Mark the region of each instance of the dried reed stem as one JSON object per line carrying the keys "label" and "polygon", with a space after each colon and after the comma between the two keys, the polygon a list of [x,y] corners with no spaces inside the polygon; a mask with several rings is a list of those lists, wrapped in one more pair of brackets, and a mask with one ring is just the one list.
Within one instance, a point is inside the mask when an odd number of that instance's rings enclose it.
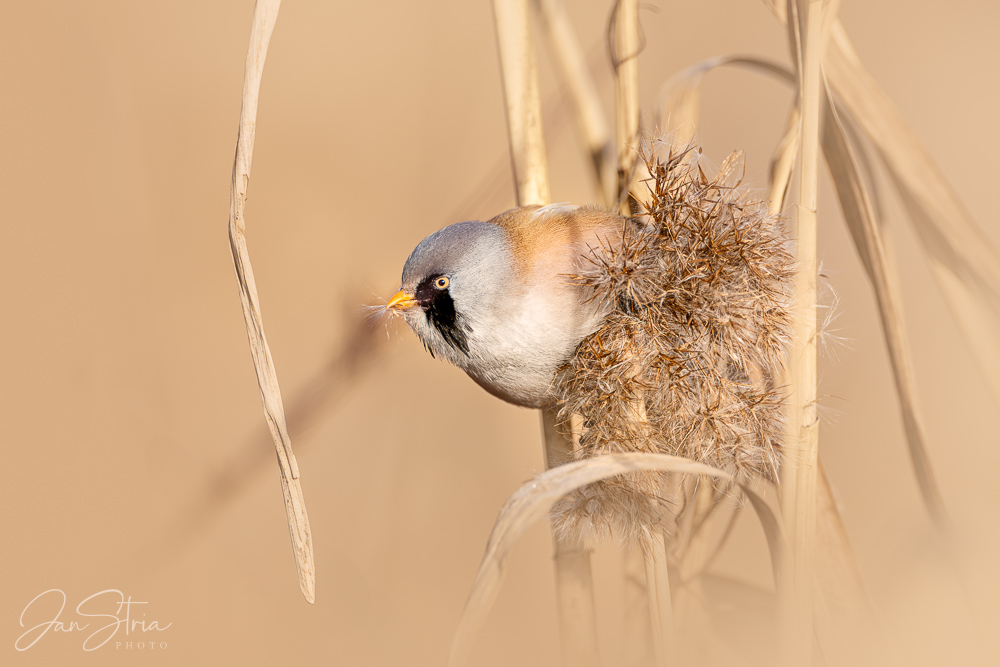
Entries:
{"label": "dried reed stem", "polygon": [[[550,199],[536,60],[532,41],[527,0],[494,0],[493,4],[505,101],[509,143],[515,178],[518,206],[549,203]],[[598,665],[596,619],[589,551],[579,546],[564,542],[553,532],[555,569],[561,643],[566,664],[587,666]],[[560,461],[569,460],[572,449],[571,437],[556,430],[554,412],[543,411],[541,415],[545,445],[545,459],[549,467]]]}
{"label": "dried reed stem", "polygon": [[817,479],[817,548],[816,569],[817,575],[816,636],[826,663],[832,667],[865,664],[895,664],[883,638],[882,629],[866,590],[828,479],[820,461]]}
{"label": "dried reed stem", "polygon": [[301,591],[308,602],[315,602],[315,571],[311,536],[297,464],[291,446],[275,369],[264,332],[258,297],[245,238],[245,220],[244,213],[253,149],[256,116],[261,78],[268,45],[280,5],[280,0],[258,0],[255,6],[249,46],[246,61],[239,131],[232,178],[229,235],[231,248],[250,345],[267,423],[277,452],[286,516],[293,546]]}
{"label": "dried reed stem", "polygon": [[[637,158],[636,148],[639,132],[639,0],[617,0],[611,17],[614,45],[611,61],[615,71],[615,141],[618,151],[618,183],[617,194],[618,208],[623,215],[631,215],[633,211],[629,192]],[[652,655],[658,665],[666,664],[667,646],[672,647],[672,618],[670,612],[670,584],[662,534],[655,541],[658,547],[643,548],[642,554],[647,603],[643,606],[639,595],[626,595],[627,631],[631,633],[630,640],[636,642],[635,657]],[[633,586],[634,573],[638,570],[639,552],[628,551],[624,573],[626,592]],[[638,648],[638,642],[646,642],[642,650]]]}
{"label": "dried reed stem", "polygon": [[600,203],[607,206],[614,199],[616,184],[614,157],[615,153],[608,122],[604,113],[594,80],[590,74],[585,57],[571,25],[562,0],[534,0],[554,59],[574,107],[580,134],[592,160]]}
{"label": "dried reed stem", "polygon": [[551,198],[548,178],[537,67],[529,20],[528,0],[494,0],[493,5],[504,96],[510,153],[516,188],[516,199],[518,206],[549,203]]}
{"label": "dried reed stem", "polygon": [[[830,47],[824,58],[824,72],[839,101],[852,115],[878,150],[890,171],[930,260],[930,264],[955,318],[975,355],[977,363],[996,400],[1000,402],[1000,282],[1000,264],[996,252],[978,229],[891,101],[860,61],[841,23],[833,15],[824,20],[824,29],[830,32]],[[946,532],[946,513],[920,430],[908,421],[905,395],[900,395],[908,446],[916,480],[925,504],[940,531]],[[787,22],[788,14],[785,4],[779,0],[763,0],[780,21]],[[896,376],[897,387],[907,383]],[[859,254],[865,256],[864,248],[858,247]]]}
{"label": "dried reed stem", "polygon": [[637,157],[636,150],[639,122],[638,81],[638,56],[640,48],[638,22],[638,0],[617,0],[612,14],[612,25],[614,40],[614,49],[612,60],[616,76],[616,144],[618,148],[618,198],[620,211],[626,215],[631,213],[628,194]]}
{"label": "dried reed stem", "polygon": [[[833,664],[856,664],[859,651],[874,647],[883,655],[888,655],[869,601],[838,509],[832,500],[829,484],[820,465],[817,480],[818,499],[817,522],[817,591],[823,599],[817,598],[816,632],[825,657]],[[717,67],[733,65],[744,66],[794,84],[796,78],[782,67],[758,59],[727,56],[709,59],[687,69],[665,85],[661,97],[661,122],[672,128],[674,140],[688,136],[696,125],[699,108],[699,87],[705,74]],[[830,112],[824,123],[824,153],[841,196],[842,208],[868,272],[872,273],[864,232],[854,230],[870,223],[864,219],[864,210],[869,209],[865,187],[853,156],[833,145],[830,134],[836,124],[829,120]],[[772,157],[769,175],[769,212],[774,216],[783,211],[794,168],[800,133],[800,111],[797,103],[792,106],[785,132]],[[698,530],[683,551],[679,571],[681,586],[675,593],[675,613],[682,617],[689,596],[687,588],[698,583],[691,580],[692,560],[699,570],[716,553],[726,534],[709,549],[700,537],[707,537],[705,530]],[[826,31],[833,20],[827,11],[824,16],[824,44],[827,38]],[[891,337],[893,331],[902,331],[899,326],[885,326],[886,335]],[[900,391],[905,420],[907,394]],[[861,638],[846,647],[845,638]],[[874,212],[867,219],[874,221]]]}
{"label": "dried reed stem", "polygon": [[792,557],[791,568],[782,574],[786,581],[782,603],[783,650],[789,665],[803,666],[811,663],[814,603],[816,519],[816,483],[818,452],[818,425],[816,413],[817,380],[816,295],[817,266],[816,247],[816,221],[819,151],[819,123],[821,107],[821,3],[817,0],[789,0],[789,26],[798,73],[801,122],[799,165],[799,203],[797,209],[797,264],[793,309],[793,336],[789,358],[790,387],[786,462],[781,471],[781,507],[790,542]]}
{"label": "dried reed stem", "polygon": [[650,621],[644,556],[639,548],[628,547],[623,554],[623,613],[624,649],[623,663],[628,667],[647,667],[653,661],[653,646],[652,629]]}
{"label": "dried reed stem", "polygon": [[673,635],[673,616],[665,541],[665,537],[662,533],[654,537],[644,549],[645,574],[650,623],[652,628],[651,634],[656,666],[667,667],[676,663],[674,658],[675,646]]}
{"label": "dried reed stem", "polygon": [[[617,0],[612,14],[613,48],[612,62],[616,77],[616,144],[618,152],[618,174],[617,195],[618,207],[622,214],[631,216],[633,203],[629,195],[636,162],[639,124],[638,54],[640,49],[638,7],[638,0]],[[642,550],[647,613],[641,613],[639,609],[625,609],[630,622],[649,627],[650,633],[637,632],[633,640],[646,640],[652,644],[643,653],[651,652],[658,666],[668,664],[667,651],[672,649],[672,616],[670,612],[670,591],[663,534],[658,534],[652,544]],[[638,563],[632,562],[624,573],[627,587],[630,573]],[[639,604],[638,598],[629,596],[625,601]],[[637,558],[637,554],[627,554],[625,558]]]}
{"label": "dried reed stem", "polygon": [[[568,540],[562,539],[553,532],[554,555],[560,634],[564,664],[568,667],[597,667],[599,660],[597,625],[590,553],[588,548]],[[543,434],[546,447],[546,467],[550,469],[573,460],[573,447],[572,436],[557,425],[556,410],[546,409],[541,411]]]}

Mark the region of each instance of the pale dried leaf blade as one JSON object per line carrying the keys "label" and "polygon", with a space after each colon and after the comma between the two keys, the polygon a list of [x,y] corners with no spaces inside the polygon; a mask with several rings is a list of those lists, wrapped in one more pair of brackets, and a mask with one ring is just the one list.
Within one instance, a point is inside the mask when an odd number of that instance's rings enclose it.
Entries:
{"label": "pale dried leaf blade", "polygon": [[666,549],[664,537],[660,534],[654,537],[651,545],[644,548],[644,563],[650,621],[652,629],[653,653],[655,657],[655,664],[659,667],[668,667],[675,664],[676,642],[673,635],[673,615]]}
{"label": "pale dried leaf blade", "polygon": [[244,211],[253,151],[256,117],[261,79],[269,41],[276,21],[281,0],[259,0],[255,5],[246,64],[238,140],[232,178],[229,229],[230,244],[251,351],[266,419],[277,453],[286,515],[302,593],[308,602],[315,602],[315,572],[310,528],[298,476],[298,470],[287,429],[276,372],[264,332],[257,291],[244,235],[245,224]]}
{"label": "pale dried leaf blade", "polygon": [[874,289],[900,403],[910,454],[918,484],[929,512],[940,529],[946,528],[947,517],[928,454],[912,366],[912,359],[901,309],[901,293],[865,185],[861,170],[836,111],[831,94],[826,92],[823,143],[825,156],[831,172],[844,216]]}
{"label": "pale dried leaf blade", "polygon": [[978,366],[996,401],[1000,402],[1000,256],[978,228],[888,97],[859,61],[842,25],[833,26],[833,38],[824,63],[830,83],[840,101],[858,122],[879,151],[898,188],[948,304],[975,355]]}
{"label": "pale dried leaf blade", "polygon": [[[555,502],[568,493],[587,484],[629,472],[656,471],[703,475],[733,483],[733,478],[723,471],[688,459],[662,454],[614,454],[583,460],[550,469],[524,485],[509,498],[502,508],[492,530],[485,553],[454,637],[448,663],[450,667],[466,665],[476,635],[481,627],[499,590],[508,556],[513,546],[533,523],[547,516]],[[750,488],[741,485],[761,521],[770,550],[772,565],[776,571],[784,566],[786,546],[781,522],[765,501]]]}

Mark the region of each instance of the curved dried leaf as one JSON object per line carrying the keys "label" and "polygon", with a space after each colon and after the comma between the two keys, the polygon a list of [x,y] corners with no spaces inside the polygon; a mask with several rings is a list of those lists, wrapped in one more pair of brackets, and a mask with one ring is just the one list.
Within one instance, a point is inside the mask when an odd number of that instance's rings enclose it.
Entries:
{"label": "curved dried leaf", "polygon": [[244,210],[252,158],[260,83],[269,40],[276,21],[280,0],[258,0],[255,6],[249,46],[246,61],[239,131],[231,187],[231,206],[229,222],[229,238],[251,350],[266,418],[277,453],[287,522],[295,556],[301,591],[308,602],[315,602],[315,572],[311,534],[297,464],[291,447],[276,372],[264,332],[258,297],[246,242]]}
{"label": "curved dried leaf", "polygon": [[729,66],[743,67],[795,84],[794,75],[782,65],[754,57],[731,55],[727,55],[704,60],[678,73],[661,87],[657,107],[657,126],[668,132],[674,133],[674,148],[679,150],[688,145],[694,137],[700,108],[700,86],[705,75],[718,67]]}
{"label": "curved dried leaf", "polygon": [[[499,591],[510,551],[527,529],[537,521],[547,516],[555,502],[568,493],[582,486],[628,472],[657,471],[708,476],[728,482],[734,482],[733,478],[721,470],[684,458],[660,454],[617,454],[603,456],[567,464],[549,470],[523,485],[504,504],[495,523],[482,561],[453,640],[448,665],[454,667],[466,664],[474,640]],[[750,488],[741,486],[757,513],[765,532],[771,555],[772,566],[777,573],[784,566],[786,546],[781,522],[765,501]]]}

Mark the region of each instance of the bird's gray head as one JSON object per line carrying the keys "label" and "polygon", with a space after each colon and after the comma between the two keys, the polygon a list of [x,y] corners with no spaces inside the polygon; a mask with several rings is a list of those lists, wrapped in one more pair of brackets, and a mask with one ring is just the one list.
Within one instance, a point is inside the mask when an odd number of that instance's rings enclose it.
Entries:
{"label": "bird's gray head", "polygon": [[485,328],[495,325],[502,312],[500,295],[512,288],[512,262],[509,243],[503,230],[492,223],[472,221],[453,224],[426,237],[413,251],[404,266],[400,291],[389,301],[388,309],[401,313],[430,352],[465,369],[477,353],[477,336]]}

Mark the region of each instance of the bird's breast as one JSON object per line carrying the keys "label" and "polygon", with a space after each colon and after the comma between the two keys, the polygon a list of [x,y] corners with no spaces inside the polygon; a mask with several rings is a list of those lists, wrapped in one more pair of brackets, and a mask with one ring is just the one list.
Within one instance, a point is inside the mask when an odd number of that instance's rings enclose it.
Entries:
{"label": "bird's breast", "polygon": [[600,327],[604,314],[594,303],[589,303],[582,287],[563,282],[528,285],[509,308],[499,311],[496,325],[469,332],[470,354],[459,365],[484,388],[507,401],[527,407],[542,407],[550,403],[550,393],[557,370],[567,362],[582,339]]}

